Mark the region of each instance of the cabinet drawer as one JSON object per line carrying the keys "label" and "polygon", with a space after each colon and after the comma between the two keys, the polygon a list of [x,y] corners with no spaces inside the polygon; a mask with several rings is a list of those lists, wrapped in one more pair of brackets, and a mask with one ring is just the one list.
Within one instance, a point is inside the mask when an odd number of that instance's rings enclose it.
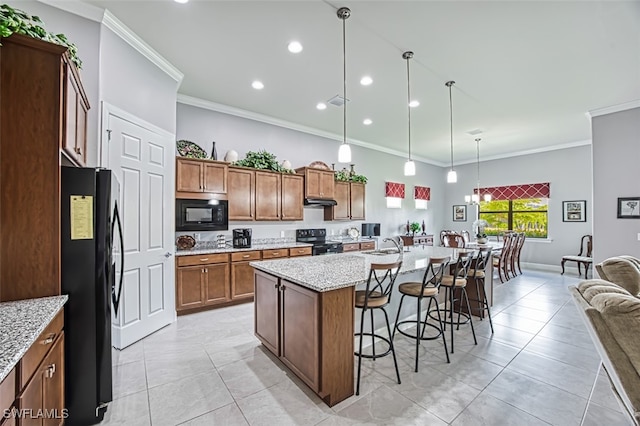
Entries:
{"label": "cabinet drawer", "polygon": [[261,252],[259,251],[247,251],[243,252],[235,252],[231,254],[231,261],[234,262],[240,261],[259,260],[261,259]]}
{"label": "cabinet drawer", "polygon": [[193,266],[218,263],[223,263],[228,262],[229,258],[229,253],[220,253],[218,254],[197,255],[181,256],[177,257],[177,266]]}
{"label": "cabinet drawer", "polygon": [[284,248],[282,249],[277,249],[263,250],[262,253],[262,259],[268,259],[277,258],[288,257],[289,254],[288,249]]}
{"label": "cabinet drawer", "polygon": [[312,248],[310,247],[301,247],[299,248],[290,248],[289,251],[289,255],[290,257],[311,255],[312,253]]}
{"label": "cabinet drawer", "polygon": [[19,363],[20,367],[20,388],[23,388],[27,383],[48,351],[52,347],[58,336],[62,331],[64,320],[63,310],[56,315],[56,316],[40,335],[27,351]]}
{"label": "cabinet drawer", "polygon": [[0,410],[7,409],[11,407],[15,399],[16,394],[15,393],[16,388],[15,377],[15,367],[4,380],[0,384]]}
{"label": "cabinet drawer", "polygon": [[363,242],[365,243],[360,243],[360,250],[371,250],[375,249],[375,242]]}
{"label": "cabinet drawer", "polygon": [[349,244],[343,244],[343,252],[357,251],[360,249],[360,245],[357,243],[351,243]]}

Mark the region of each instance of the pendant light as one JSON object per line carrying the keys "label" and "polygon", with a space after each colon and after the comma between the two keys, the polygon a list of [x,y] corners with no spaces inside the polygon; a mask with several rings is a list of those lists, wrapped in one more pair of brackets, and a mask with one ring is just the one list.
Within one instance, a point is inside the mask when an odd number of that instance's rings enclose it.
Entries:
{"label": "pendant light", "polygon": [[[477,187],[475,193],[471,195],[465,195],[465,202],[469,204],[476,205],[480,204],[480,171],[479,148],[479,142],[481,141],[480,137],[475,139],[477,146]],[[484,195],[484,201],[488,202],[491,201],[491,194],[488,193]]]}
{"label": "pendant light", "polygon": [[450,140],[451,168],[447,176],[447,183],[457,183],[457,174],[453,167],[453,124],[452,101],[452,97],[451,93],[453,84],[455,84],[455,81],[449,81],[444,84],[449,88],[450,118]]}
{"label": "pendant light", "polygon": [[346,21],[350,16],[351,10],[345,6],[337,10],[337,16],[342,20],[343,38],[343,102],[344,100],[343,109],[343,142],[339,149],[338,158],[338,162],[343,163],[347,163],[351,162],[351,150],[349,145],[347,142],[347,103],[346,62]]}
{"label": "pendant light", "polygon": [[414,162],[411,158],[411,108],[410,104],[411,100],[410,91],[410,83],[409,60],[413,57],[414,53],[410,51],[405,51],[402,56],[406,61],[407,67],[407,97],[408,119],[408,159],[404,166],[404,176],[414,176],[416,171]]}

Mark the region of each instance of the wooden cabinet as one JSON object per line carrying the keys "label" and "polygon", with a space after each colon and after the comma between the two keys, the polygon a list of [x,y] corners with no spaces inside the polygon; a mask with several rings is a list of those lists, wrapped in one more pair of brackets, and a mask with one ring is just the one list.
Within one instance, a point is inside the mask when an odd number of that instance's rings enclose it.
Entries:
{"label": "wooden cabinet", "polygon": [[281,174],[282,181],[281,210],[281,220],[303,220],[304,190],[304,178],[302,175],[288,174]]}
{"label": "wooden cabinet", "polygon": [[308,256],[312,255],[312,247],[299,247],[295,248],[289,248],[289,256],[291,257],[304,256]]}
{"label": "wooden cabinet", "polygon": [[253,267],[250,266],[250,261],[261,259],[261,251],[249,251],[247,252],[240,252],[232,253],[231,258],[231,296],[232,300],[252,299],[254,294],[253,271]]}
{"label": "wooden cabinet", "polygon": [[87,118],[89,107],[89,103],[81,83],[76,67],[71,64],[67,61],[64,68],[65,80],[65,98],[64,102],[66,106],[64,113],[65,117],[64,121],[65,131],[64,129],[65,136],[62,147],[63,151],[71,161],[83,167],[86,163],[87,127]]}
{"label": "wooden cabinet", "polygon": [[[86,148],[86,112],[89,107],[78,75],[63,46],[16,34],[1,40],[0,55],[0,185],[0,218],[0,302],[56,295],[60,295],[60,171],[61,153],[65,162],[77,165],[85,164]],[[33,235],[38,238],[26,238]]]}
{"label": "wooden cabinet", "polygon": [[281,216],[281,173],[255,171],[255,176],[256,187],[255,196],[255,220],[280,220]]}
{"label": "wooden cabinet", "polygon": [[284,258],[288,257],[289,253],[289,249],[285,248],[281,249],[276,249],[262,250],[262,258],[263,260],[279,258]]}
{"label": "wooden cabinet", "polygon": [[[64,393],[65,389],[64,376],[65,372],[64,349],[63,313],[61,310],[56,316],[28,349],[16,366],[0,384],[0,414],[0,425],[7,426],[19,424],[23,426],[58,426],[64,424],[65,412]],[[11,409],[18,410],[12,416]],[[18,419],[17,412],[23,416]]]}
{"label": "wooden cabinet", "polygon": [[251,169],[231,167],[229,167],[228,176],[228,196],[229,220],[245,221],[254,220],[255,184],[255,171]]}
{"label": "wooden cabinet", "polygon": [[358,245],[360,245],[360,250],[375,250],[376,246],[376,245],[374,241],[369,241],[371,242],[362,242]]}
{"label": "wooden cabinet", "polygon": [[176,198],[207,198],[207,194],[227,194],[228,167],[226,163],[209,160],[204,160],[176,157]]}
{"label": "wooden cabinet", "polygon": [[416,245],[420,245],[433,246],[434,240],[434,236],[430,234],[428,235],[417,235],[413,237],[413,244]]}
{"label": "wooden cabinet", "polygon": [[353,394],[354,356],[353,324],[354,318],[354,289],[350,287],[324,292],[316,292],[293,283],[256,270],[254,276],[255,287],[254,316],[256,337],[275,355],[331,407]]}
{"label": "wooden cabinet", "polygon": [[176,279],[176,310],[180,311],[225,303],[230,300],[229,277],[229,255],[225,253],[196,256],[182,256],[177,258]]}
{"label": "wooden cabinet", "polygon": [[343,246],[343,252],[359,251],[364,250],[374,250],[375,248],[375,242],[373,241],[369,241],[365,242],[359,242],[343,243],[342,248]]}
{"label": "wooden cabinet", "polygon": [[334,187],[335,175],[333,171],[329,170],[319,169],[307,167],[297,168],[296,172],[304,175],[305,181],[305,198],[328,199],[334,199]]}
{"label": "wooden cabinet", "polygon": [[324,216],[325,220],[365,220],[365,184],[354,182],[341,182],[337,181],[335,184],[335,194],[336,206],[325,207]]}

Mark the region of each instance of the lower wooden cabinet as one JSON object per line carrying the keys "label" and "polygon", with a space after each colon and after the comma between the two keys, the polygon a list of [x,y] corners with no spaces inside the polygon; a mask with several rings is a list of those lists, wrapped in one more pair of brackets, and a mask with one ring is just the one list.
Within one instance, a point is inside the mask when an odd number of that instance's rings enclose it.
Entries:
{"label": "lower wooden cabinet", "polygon": [[229,255],[225,253],[197,256],[183,256],[177,258],[176,279],[176,310],[180,311],[225,303],[230,300],[229,276]]}
{"label": "lower wooden cabinet", "polygon": [[59,426],[63,424],[66,416],[64,394],[65,387],[64,376],[64,349],[63,312],[60,312],[38,337],[18,363],[16,367],[5,379],[0,385],[0,409],[3,414],[0,418],[0,426]]}
{"label": "lower wooden cabinet", "polygon": [[374,250],[376,245],[374,241],[366,241],[368,242],[364,242],[356,243],[358,242],[348,243],[343,243],[343,252],[348,252],[366,250]]}
{"label": "lower wooden cabinet", "polygon": [[354,318],[354,291],[352,287],[338,289],[326,292],[317,292],[257,270],[254,275],[255,290],[254,305],[255,334],[263,344],[330,406],[332,406],[353,394],[354,352],[353,330]]}

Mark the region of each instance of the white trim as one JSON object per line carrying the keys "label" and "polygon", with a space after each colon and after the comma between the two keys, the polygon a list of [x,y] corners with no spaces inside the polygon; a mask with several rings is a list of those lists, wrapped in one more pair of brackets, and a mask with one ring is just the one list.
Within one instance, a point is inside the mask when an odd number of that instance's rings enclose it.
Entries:
{"label": "white trim", "polygon": [[108,168],[108,165],[103,160],[109,156],[108,147],[108,136],[106,126],[109,115],[113,115],[142,127],[161,136],[171,138],[175,140],[175,134],[170,132],[144,120],[103,100],[100,102],[101,106],[101,117],[99,135],[99,143],[100,145],[98,162],[100,166]]}
{"label": "white trim", "polygon": [[636,100],[624,103],[601,108],[589,111],[587,116],[594,117],[614,113],[631,109],[640,107],[640,99]]}
{"label": "white trim", "polygon": [[525,238],[525,243],[547,244],[553,243],[554,240],[551,238],[527,238],[526,240]]}
{"label": "white trim", "polygon": [[[262,114],[197,98],[182,94],[178,94],[176,102],[184,104],[252,120],[309,134],[337,141],[343,141],[343,136],[333,133],[320,130],[291,122]],[[396,156],[406,158],[407,154],[403,152],[362,141],[348,138],[349,143],[355,145]],[[446,164],[437,162],[423,157],[412,156],[412,159],[425,163],[441,167],[446,167]]]}
{"label": "white trim", "polygon": [[102,21],[103,25],[112,31],[123,40],[149,60],[168,75],[179,84],[183,81],[184,74],[163,57],[142,39],[130,29],[115,16],[109,10],[105,9]]}
{"label": "white trim", "polygon": [[[512,152],[493,156],[485,157],[482,159],[481,164],[488,161],[495,160],[540,153],[577,147],[591,145],[593,141],[589,140],[583,140],[574,142],[566,143],[537,148],[521,151]],[[456,165],[471,164],[475,164],[477,160],[469,160],[456,163]]]}
{"label": "white trim", "polygon": [[[524,262],[522,264],[522,269],[538,270],[542,271],[546,271],[558,273],[560,277],[576,278],[584,280],[584,272],[583,268],[580,276],[578,273],[578,268],[573,266],[565,266],[565,274],[560,276],[562,269],[560,265],[554,265],[534,263]],[[593,279],[593,272],[594,270],[591,266],[589,269],[589,277]]]}
{"label": "white trim", "polygon": [[80,1],[68,0],[36,0],[39,2],[50,6],[73,14],[95,22],[102,22],[104,12],[102,8]]}

